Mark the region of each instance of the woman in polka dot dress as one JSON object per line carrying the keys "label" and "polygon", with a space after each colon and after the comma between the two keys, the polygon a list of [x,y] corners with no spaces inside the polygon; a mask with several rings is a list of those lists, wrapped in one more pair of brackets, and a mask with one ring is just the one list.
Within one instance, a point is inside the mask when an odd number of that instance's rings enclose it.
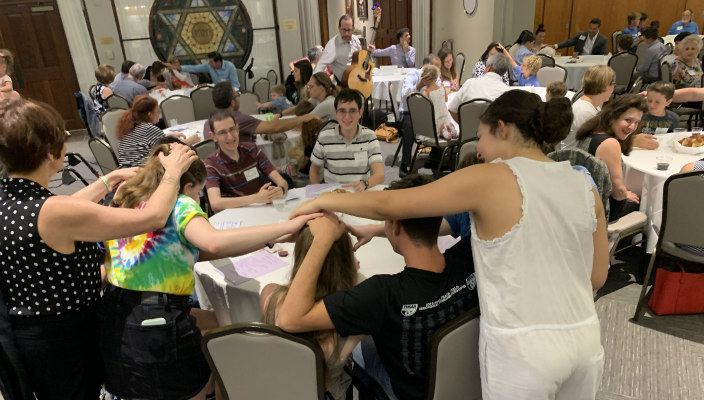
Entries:
{"label": "woman in polka dot dress", "polygon": [[61,116],[47,104],[23,100],[7,108],[0,117],[0,161],[6,165],[10,177],[0,183],[0,287],[12,327],[11,332],[3,331],[4,343],[14,342],[20,358],[12,367],[27,375],[26,384],[38,399],[98,399],[102,375],[95,331],[95,306],[99,297],[101,256],[94,242],[123,237],[151,231],[164,225],[176,200],[180,176],[198,156],[187,146],[175,145],[169,156],[159,156],[166,171],[148,206],[140,210],[109,208],[95,204],[120,182],[135,175],[135,169],[116,170],[71,196],[55,196],[47,189],[51,177],[63,167],[67,137]]}

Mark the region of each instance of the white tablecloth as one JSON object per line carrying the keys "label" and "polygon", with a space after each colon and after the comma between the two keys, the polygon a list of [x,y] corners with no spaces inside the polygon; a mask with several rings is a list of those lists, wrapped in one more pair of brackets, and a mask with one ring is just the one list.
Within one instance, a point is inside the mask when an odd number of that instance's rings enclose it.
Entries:
{"label": "white tablecloth", "polygon": [[[684,165],[702,158],[704,154],[696,155],[684,154],[676,152],[672,144],[674,140],[691,135],[691,131],[686,133],[674,133],[662,135],[656,135],[660,144],[657,150],[634,149],[629,156],[622,156],[624,168],[624,183],[627,188],[640,196],[640,211],[647,215],[648,219],[645,231],[647,236],[646,253],[652,253],[658,238],[658,233],[662,216],[664,185],[665,180],[670,176],[679,172]],[[669,169],[664,171],[657,169],[657,159],[660,155],[671,157]]]}
{"label": "white tablecloth", "polygon": [[567,70],[566,84],[569,89],[575,91],[579,91],[582,86],[582,80],[585,73],[588,68],[595,65],[607,65],[610,56],[594,55],[586,55],[582,56],[579,56],[579,60],[573,63],[568,61],[574,60],[569,56],[557,57],[554,62]]}
{"label": "white tablecloth", "polygon": [[[277,167],[285,165],[289,160],[288,155],[288,151],[290,148],[295,146],[299,139],[301,134],[299,130],[290,130],[286,132],[287,136],[287,139],[284,144],[286,154],[285,157],[277,159],[273,158],[273,143],[271,140],[267,140],[261,135],[256,135],[256,145],[260,147],[264,152],[269,160]],[[179,125],[173,126],[164,130],[165,133],[176,132],[180,132],[189,137],[193,135],[198,135],[202,141],[203,137],[203,127],[207,120],[199,120]],[[251,116],[262,121],[267,117],[263,114],[256,114]],[[285,118],[294,118],[290,116],[288,117],[282,117]]]}
{"label": "white tablecloth", "polygon": [[[279,245],[288,251],[288,256],[281,258],[286,262],[286,266],[263,275],[237,284],[227,281],[216,266],[221,267],[251,255],[208,262],[199,262],[195,264],[196,284],[195,288],[202,308],[215,311],[219,324],[228,323],[259,321],[261,317],[259,302],[259,293],[269,283],[285,284],[290,281],[290,271],[293,260],[293,244]],[[261,205],[225,210],[213,216],[209,221],[216,227],[225,222],[236,223],[243,227],[275,223],[286,218],[302,201],[306,200],[306,188],[296,188],[289,191],[289,197],[298,195],[299,199],[287,201],[285,211],[281,213],[277,212],[272,205]],[[355,254],[360,262],[360,274],[365,277],[377,274],[391,274],[401,272],[405,264],[403,257],[393,251],[388,241],[384,238],[374,238],[372,241],[361,247]],[[202,282],[202,276],[209,278],[226,294],[211,300]],[[364,219],[343,214],[343,222],[354,225],[379,222]],[[328,191],[335,187],[330,187],[322,191]]]}
{"label": "white tablecloth", "polygon": [[[662,37],[662,40],[663,38],[665,44],[672,43],[674,46],[674,38],[677,36],[675,35],[667,35]],[[704,35],[698,35],[700,38],[704,39]]]}
{"label": "white tablecloth", "polygon": [[384,68],[382,69],[374,69],[372,75],[373,85],[372,98],[375,100],[381,100],[390,101],[388,93],[389,85],[394,82],[399,82],[396,86],[396,93],[393,94],[398,102],[401,95],[402,83],[408,71],[415,70],[412,68]]}
{"label": "white tablecloth", "polygon": [[183,89],[172,90],[164,89],[158,89],[150,91],[149,94],[151,97],[157,100],[159,104],[163,101],[168,98],[176,95],[180,95],[190,97],[190,93],[196,88],[187,88]]}

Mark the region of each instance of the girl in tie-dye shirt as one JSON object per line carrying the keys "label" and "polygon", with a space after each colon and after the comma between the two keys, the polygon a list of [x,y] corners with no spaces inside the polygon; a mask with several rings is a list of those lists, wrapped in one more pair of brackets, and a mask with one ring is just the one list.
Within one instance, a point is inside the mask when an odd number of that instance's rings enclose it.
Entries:
{"label": "girl in tie-dye shirt", "polygon": [[[213,391],[209,369],[200,349],[201,333],[191,312],[189,298],[194,288],[193,264],[199,260],[237,256],[259,249],[266,243],[284,235],[298,232],[310,218],[298,219],[273,225],[217,231],[209,223],[198,203],[198,194],[204,187],[206,176],[204,164],[198,159],[181,178],[178,199],[164,227],[150,233],[106,242],[109,256],[106,265],[107,284],[99,306],[100,347],[105,366],[106,388],[110,393],[122,398],[200,398]],[[136,176],[121,187],[110,206],[136,209],[144,204],[162,179],[168,180],[158,158],[154,154]],[[167,144],[156,148],[155,154],[169,151]]]}

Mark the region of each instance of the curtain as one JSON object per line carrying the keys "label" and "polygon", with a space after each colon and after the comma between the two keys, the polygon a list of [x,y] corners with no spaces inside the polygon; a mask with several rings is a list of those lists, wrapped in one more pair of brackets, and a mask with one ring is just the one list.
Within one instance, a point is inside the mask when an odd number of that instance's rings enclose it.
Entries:
{"label": "curtain", "polygon": [[97,64],[87,25],[84,16],[81,2],[76,0],[57,0],[58,7],[69,48],[81,91],[88,94],[90,86],[95,83],[95,77],[94,72]]}

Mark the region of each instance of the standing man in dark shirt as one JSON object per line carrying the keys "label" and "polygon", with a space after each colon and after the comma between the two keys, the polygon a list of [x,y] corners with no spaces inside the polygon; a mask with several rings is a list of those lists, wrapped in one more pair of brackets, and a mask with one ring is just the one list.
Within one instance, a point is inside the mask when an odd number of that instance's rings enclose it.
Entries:
{"label": "standing man in dark shirt", "polygon": [[[390,377],[393,391],[400,399],[425,399],[428,374],[427,350],[430,338],[437,329],[463,312],[478,305],[472,255],[468,240],[464,240],[443,254],[438,249],[437,236],[442,217],[410,219],[385,222],[386,235],[395,251],[404,256],[407,266],[402,272],[392,275],[376,275],[362,282],[351,290],[334,293],[317,302],[313,301],[315,288],[322,264],[332,243],[346,232],[345,227],[335,216],[326,216],[309,222],[314,241],[291,285],[277,315],[276,323],[285,330],[295,332],[335,329],[343,336],[371,334],[380,358]],[[430,181],[429,177],[413,175],[389,185],[391,190],[422,185]]]}

